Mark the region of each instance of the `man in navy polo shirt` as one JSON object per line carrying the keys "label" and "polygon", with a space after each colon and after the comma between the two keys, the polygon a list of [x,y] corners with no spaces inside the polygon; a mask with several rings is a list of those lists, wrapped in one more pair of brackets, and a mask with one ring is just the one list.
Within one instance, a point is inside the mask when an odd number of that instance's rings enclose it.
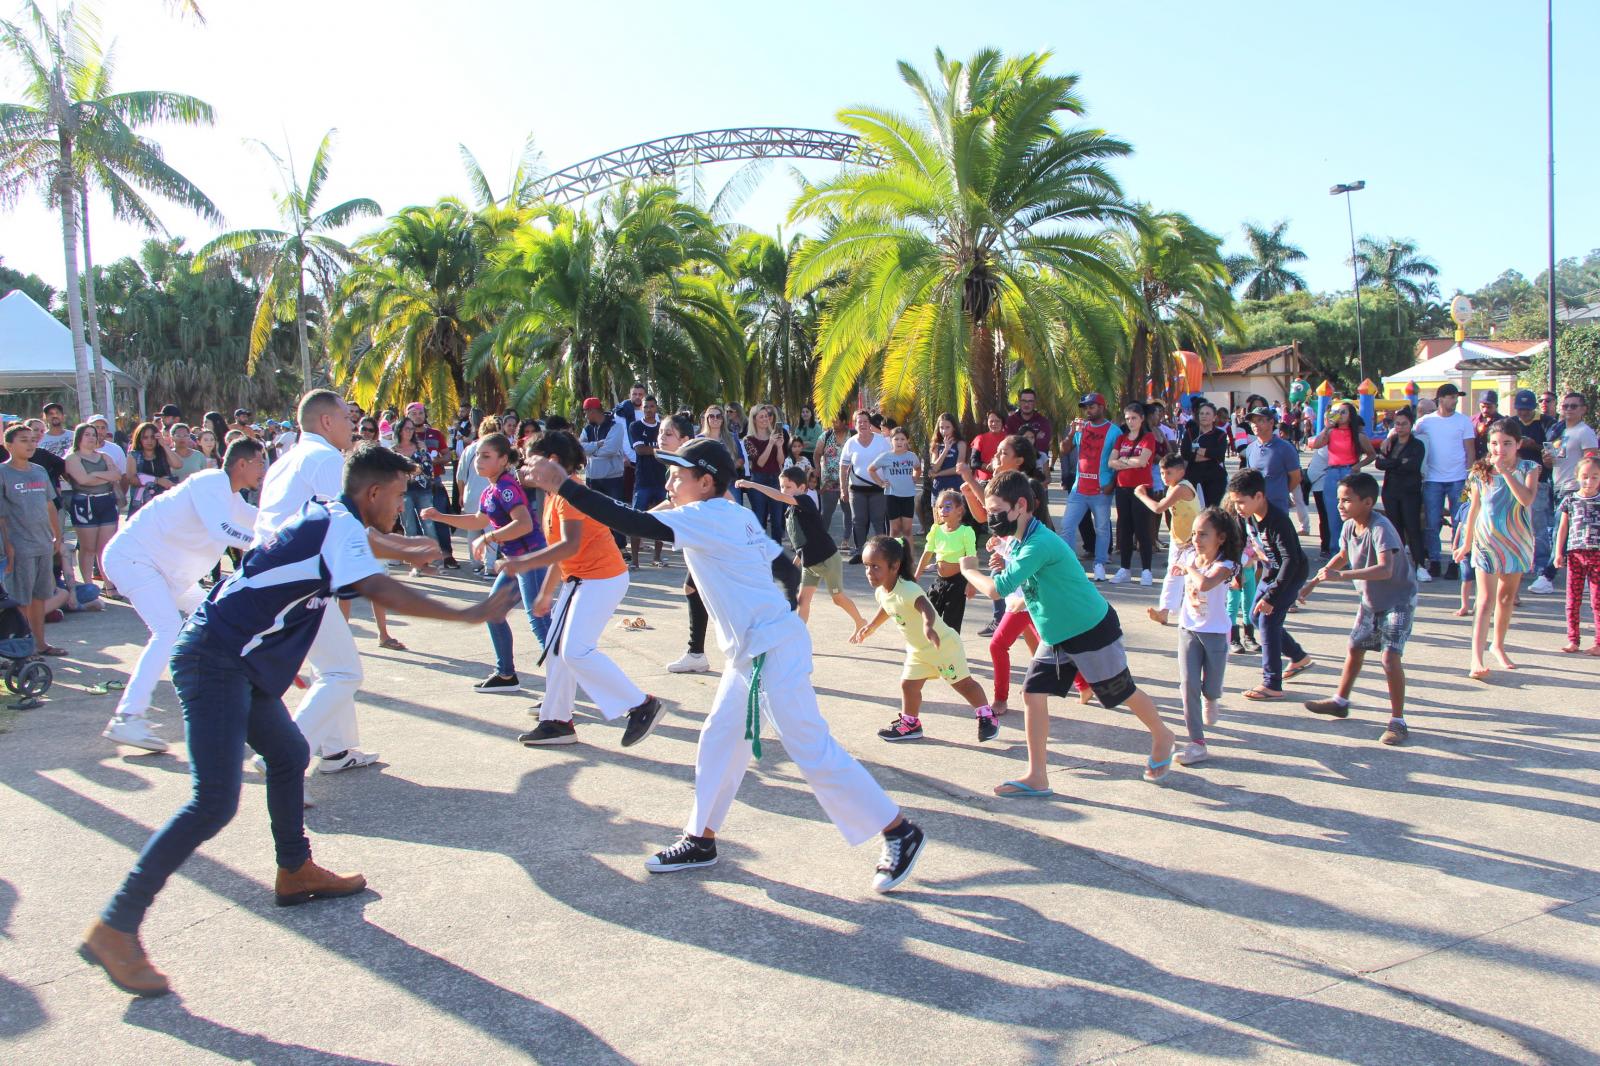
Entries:
{"label": "man in navy polo shirt", "polygon": [[[630,450],[634,457],[635,475],[632,505],[635,510],[648,511],[666,500],[666,465],[655,455],[660,426],[657,399],[652,395],[645,395],[642,400],[641,415],[628,425]],[[633,537],[631,567],[635,569],[642,565],[640,537]],[[654,545],[654,566],[661,567],[667,565],[662,558],[662,542],[658,540]]]}
{"label": "man in navy polo shirt", "polygon": [[282,699],[311,646],[326,608],[343,595],[362,595],[391,612],[474,624],[503,618],[515,595],[514,584],[471,608],[454,609],[390,578],[368,544],[368,529],[391,530],[399,515],[412,462],[380,446],[364,443],[346,461],[340,499],[312,498],[295,516],[245,556],[240,569],[212,592],[183,628],[170,663],[185,720],[194,791],[191,800],[150,838],[118,891],[85,936],[79,955],[104,969],[117,987],[139,996],[158,996],[170,990],[166,977],[151,965],[137,937],[144,914],[167,880],[201,844],[221,831],[237,812],[246,745],[266,761],[266,798],[277,858],[276,901],[280,907],[357,893],[367,884],[361,874],[338,876],[313,863],[303,821],[304,776],[309,760],[309,744],[289,716]]}

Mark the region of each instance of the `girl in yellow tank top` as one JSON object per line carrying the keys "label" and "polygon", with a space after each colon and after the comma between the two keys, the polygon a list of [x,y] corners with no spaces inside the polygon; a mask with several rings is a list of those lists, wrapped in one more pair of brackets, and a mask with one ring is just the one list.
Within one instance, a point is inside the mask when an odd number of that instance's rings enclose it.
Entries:
{"label": "girl in yellow tank top", "polygon": [[1181,454],[1169,453],[1160,462],[1162,480],[1168,487],[1163,497],[1157,501],[1143,485],[1135,490],[1137,498],[1158,517],[1166,513],[1171,519],[1171,533],[1168,564],[1163,579],[1159,606],[1146,609],[1150,619],[1167,626],[1170,615],[1179,609],[1184,591],[1184,580],[1173,576],[1173,571],[1180,554],[1190,546],[1194,524],[1200,509],[1198,495],[1193,485],[1184,478],[1186,463]]}

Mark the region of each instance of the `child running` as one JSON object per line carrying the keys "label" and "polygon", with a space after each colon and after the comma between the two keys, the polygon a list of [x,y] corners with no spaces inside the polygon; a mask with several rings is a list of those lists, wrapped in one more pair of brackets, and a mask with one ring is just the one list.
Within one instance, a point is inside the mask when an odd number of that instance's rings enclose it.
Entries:
{"label": "child running", "polygon": [[[672,509],[643,513],[627,507],[567,476],[560,464],[537,463],[529,473],[536,485],[591,519],[622,533],[677,543],[716,629],[726,663],[710,714],[703,725],[696,758],[695,800],[680,839],[645,862],[651,873],[669,873],[716,864],[716,840],[753,753],[759,759],[761,709],[847,843],[854,847],[881,831],[885,840],[872,885],[876,892],[889,892],[909,877],[922,853],[925,837],[854,758],[836,743],[820,713],[810,678],[812,659],[809,632],[788,606],[797,599],[800,573],[747,509],[724,497],[736,473],[731,453],[715,440],[696,440],[659,457],[671,467],[667,490]],[[790,601],[772,582],[775,575],[782,579]]]}
{"label": "child running", "polygon": [[785,526],[791,544],[796,552],[795,562],[802,570],[802,586],[799,594],[798,613],[802,621],[808,621],[811,602],[819,585],[826,588],[834,604],[847,613],[858,630],[866,622],[856,605],[843,590],[843,558],[825,526],[817,503],[808,489],[808,472],[804,467],[790,466],[780,474],[781,491],[747,479],[738,480],[734,487],[750,492],[758,492],[786,507]]}
{"label": "child running", "polygon": [[1079,674],[1089,682],[1103,707],[1126,706],[1151,733],[1152,743],[1143,778],[1155,784],[1170,776],[1175,736],[1162,721],[1150,697],[1136,688],[1129,670],[1117,615],[1089,580],[1075,554],[1055,531],[1037,517],[1034,490],[1024,473],[1013,471],[998,475],[986,484],[984,502],[990,532],[998,537],[1015,536],[1015,548],[1003,559],[996,553],[990,563],[999,571],[992,577],[983,572],[976,557],[962,560],[967,579],[980,594],[997,600],[1020,590],[1042,641],[1024,682],[1028,774],[995,787],[996,796],[1038,798],[1052,796],[1048,778],[1047,749],[1049,734],[1048,697],[1067,695]]}
{"label": "child running", "polygon": [[953,489],[945,489],[938,494],[935,504],[935,523],[928,531],[924,549],[911,580],[917,583],[930,560],[936,563],[937,576],[928,592],[928,599],[939,616],[950,629],[960,635],[970,586],[962,575],[959,563],[962,558],[976,555],[976,533],[971,525],[966,524],[966,509],[961,493]]}
{"label": "child running", "polygon": [[891,434],[891,450],[873,460],[866,473],[885,490],[889,533],[891,537],[908,538],[912,537],[918,479],[921,475],[922,466],[920,456],[910,449],[909,435],[904,427],[896,427]]}
{"label": "child running", "polygon": [[1567,645],[1562,649],[1566,654],[1580,651],[1580,624],[1584,588],[1588,587],[1591,611],[1595,632],[1595,642],[1586,652],[1592,656],[1600,656],[1600,457],[1590,455],[1581,460],[1577,468],[1578,491],[1564,496],[1558,508],[1558,523],[1554,542],[1553,565],[1558,569],[1567,567],[1566,598]]}
{"label": "child running", "polygon": [[1160,460],[1161,476],[1168,489],[1160,499],[1155,498],[1147,486],[1141,485],[1134,489],[1135,498],[1159,517],[1165,514],[1171,517],[1171,533],[1167,571],[1162,583],[1159,606],[1147,609],[1148,617],[1162,625],[1168,625],[1171,614],[1180,608],[1185,582],[1182,576],[1174,576],[1179,559],[1189,547],[1195,518],[1199,511],[1198,495],[1193,485],[1184,478],[1187,463],[1179,453],[1171,452]]}
{"label": "child running", "polygon": [[[515,473],[521,459],[506,435],[495,432],[475,443],[474,470],[489,483],[481,492],[477,513],[451,515],[428,506],[420,512],[420,519],[480,533],[471,543],[472,558],[483,563],[490,547],[512,560],[547,547],[545,538],[532,517],[526,495]],[[473,686],[476,692],[487,694],[520,692],[521,683],[515,667],[513,634],[510,625],[504,619],[487,623],[496,661],[495,674]],[[514,573],[500,572],[491,591],[516,583],[534,635],[543,646],[548,631],[549,617],[534,612],[546,572],[541,566]]]}
{"label": "child running", "polygon": [[[660,717],[661,703],[641,690],[598,646],[598,638],[628,590],[628,570],[615,540],[598,523],[587,520],[565,498],[548,497],[544,515],[546,548],[497,563],[501,573],[515,575],[543,567],[548,569],[532,613],[551,617],[545,648],[548,665],[544,698],[535,707],[541,720],[536,728],[517,737],[527,747],[577,744],[573,711],[579,685],[607,720],[627,714],[628,720],[620,743],[629,748],[647,737]],[[569,476],[577,473],[585,466],[585,454],[579,441],[568,432],[548,432],[529,449],[535,455],[550,459]]]}
{"label": "child running", "polygon": [[[1259,470],[1246,468],[1234,474],[1229,483],[1229,492],[1237,513],[1245,520],[1246,530],[1266,568],[1249,611],[1261,633],[1262,684],[1243,693],[1245,697],[1258,702],[1283,699],[1282,683],[1311,667],[1312,659],[1286,629],[1287,614],[1307,577],[1308,563],[1291,519],[1286,512],[1267,501],[1265,479]],[[1284,670],[1283,656],[1288,655],[1290,666]]]}
{"label": "child running", "polygon": [[1189,742],[1176,760],[1187,767],[1206,760],[1209,754],[1203,727],[1217,722],[1228,653],[1227,636],[1231,625],[1228,609],[1229,587],[1242,562],[1243,534],[1237,522],[1221,508],[1211,507],[1200,513],[1191,526],[1192,542],[1171,566],[1166,580],[1176,583],[1181,590],[1177,617],[1179,628],[1179,678]]}
{"label": "child running", "polygon": [[1331,698],[1305,703],[1307,711],[1340,719],[1348,717],[1351,693],[1368,651],[1381,651],[1391,710],[1388,727],[1379,740],[1386,745],[1401,745],[1410,735],[1404,718],[1405,682],[1402,655],[1411,632],[1417,601],[1416,576],[1398,531],[1386,516],[1375,512],[1380,487],[1373,476],[1358,472],[1341,478],[1336,489],[1337,509],[1343,520],[1335,554],[1304,587],[1298,598],[1302,604],[1316,587],[1326,581],[1353,580],[1361,586],[1360,601],[1337,691]]}
{"label": "child running", "polygon": [[[1458,563],[1470,555],[1476,578],[1479,610],[1474,618],[1469,676],[1480,681],[1491,676],[1483,662],[1483,649],[1487,640],[1498,664],[1505,670],[1518,669],[1506,652],[1505,641],[1523,575],[1532,569],[1535,541],[1530,509],[1537,494],[1541,463],[1517,457],[1522,433],[1518,418],[1496,420],[1487,433],[1489,456],[1474,463],[1469,480],[1471,499],[1463,536],[1465,543],[1455,549],[1454,558]],[[1490,614],[1493,612],[1493,636],[1489,637]]]}
{"label": "child running", "polygon": [[970,676],[960,638],[935,612],[927,596],[912,579],[909,542],[878,535],[870,539],[863,555],[864,570],[880,607],[873,619],[858,629],[849,641],[860,645],[890,617],[902,631],[907,644],[901,684],[902,708],[895,720],[877,734],[883,741],[895,742],[922,739],[924,734],[919,714],[924,683],[935,676],[945,679],[973,708],[977,719],[979,743],[993,738],[999,732],[992,710],[984,700],[982,688]]}

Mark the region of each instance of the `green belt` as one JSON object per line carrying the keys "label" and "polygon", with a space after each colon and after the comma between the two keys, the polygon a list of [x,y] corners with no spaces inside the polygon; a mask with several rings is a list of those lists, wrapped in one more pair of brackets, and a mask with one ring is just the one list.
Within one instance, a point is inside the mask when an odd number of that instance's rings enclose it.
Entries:
{"label": "green belt", "polygon": [[752,660],[753,666],[749,694],[747,702],[747,722],[745,739],[752,741],[752,754],[758,761],[761,756],[759,696],[762,672],[766,653],[761,653]]}

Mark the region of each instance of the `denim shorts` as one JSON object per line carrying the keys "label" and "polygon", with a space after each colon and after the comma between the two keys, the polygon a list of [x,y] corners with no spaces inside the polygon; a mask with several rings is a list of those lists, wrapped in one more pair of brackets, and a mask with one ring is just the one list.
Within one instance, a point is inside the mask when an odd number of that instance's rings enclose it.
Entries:
{"label": "denim shorts", "polygon": [[1407,603],[1376,611],[1364,602],[1360,603],[1356,620],[1350,635],[1350,648],[1363,651],[1392,651],[1401,655],[1411,634],[1416,606],[1415,599]]}

